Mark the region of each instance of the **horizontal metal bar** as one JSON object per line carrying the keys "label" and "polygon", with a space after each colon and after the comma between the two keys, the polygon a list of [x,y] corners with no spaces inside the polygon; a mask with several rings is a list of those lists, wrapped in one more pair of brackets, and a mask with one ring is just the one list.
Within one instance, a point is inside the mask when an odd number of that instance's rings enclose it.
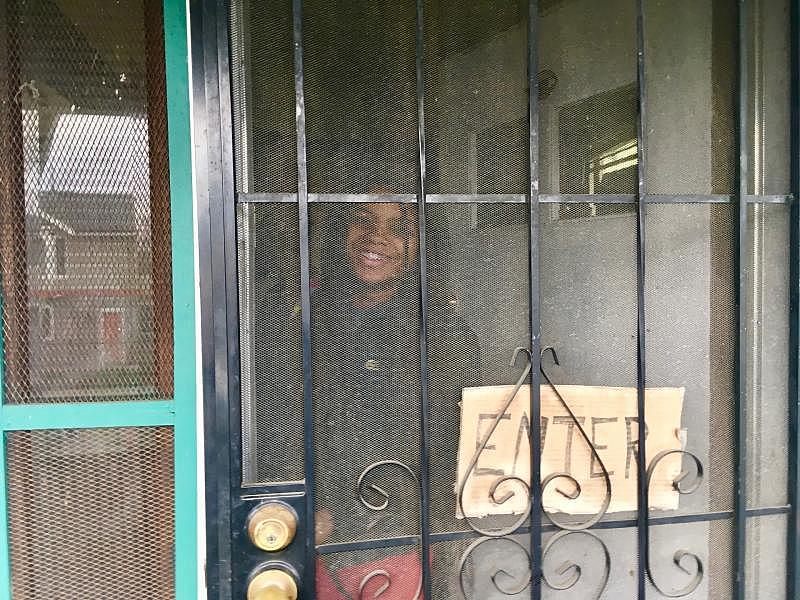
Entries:
{"label": "horizontal metal bar", "polygon": [[270,483],[244,484],[241,488],[241,495],[249,497],[255,497],[301,492],[305,491],[305,482],[302,480],[286,481]]}
{"label": "horizontal metal bar", "polygon": [[317,554],[323,555],[341,552],[365,550],[380,548],[385,548],[414,545],[418,545],[420,541],[420,536],[416,535],[414,536],[409,536],[381,539],[366,540],[331,544],[325,544],[317,547]]}
{"label": "horizontal metal bar", "polygon": [[[416,194],[320,194],[314,193],[307,196],[310,203],[416,203]],[[430,194],[426,196],[426,203],[449,204],[467,203],[472,204],[523,204],[527,201],[525,194]],[[636,204],[636,194],[540,194],[539,201],[546,204]],[[643,197],[646,204],[727,204],[736,202],[735,196],[718,194],[702,195],[682,195],[648,194]],[[293,193],[237,193],[237,203],[297,203],[297,195]],[[788,204],[792,202],[792,195],[748,195],[744,197],[748,204]]]}
{"label": "horizontal metal bar", "polygon": [[479,203],[502,204],[510,203],[521,204],[525,204],[527,199],[525,194],[428,194],[425,200],[429,203]]}
{"label": "horizontal metal bar", "polygon": [[238,192],[236,195],[236,203],[297,203],[297,193],[248,193]]}
{"label": "horizontal metal bar", "polygon": [[417,203],[417,196],[414,194],[393,194],[389,193],[373,194],[324,194],[310,193],[308,196],[309,203]]}
{"label": "horizontal metal bar", "polygon": [[174,425],[175,419],[175,401],[166,401],[116,402],[46,404],[7,404],[3,406],[0,430],[7,431],[57,429],[109,428],[114,427],[140,427]]}
{"label": "horizontal metal bar", "polygon": [[[421,536],[404,536],[392,538],[367,540],[320,545],[317,549],[317,554],[328,554],[340,552],[404,546],[418,544]],[[735,516],[735,511],[715,511],[717,512],[656,516],[651,516],[648,523],[652,526],[657,526],[709,522],[731,519]],[[475,539],[482,535],[472,530],[465,530],[455,532],[431,533],[430,538],[431,543]],[[786,505],[780,505],[748,509],[745,514],[749,518],[753,518],[776,515],[789,514],[792,506]],[[635,518],[602,521],[593,526],[593,530],[606,530],[634,528],[638,525]],[[542,532],[553,532],[562,530],[549,522],[542,525]],[[522,535],[530,533],[530,527],[521,527],[512,535]]]}

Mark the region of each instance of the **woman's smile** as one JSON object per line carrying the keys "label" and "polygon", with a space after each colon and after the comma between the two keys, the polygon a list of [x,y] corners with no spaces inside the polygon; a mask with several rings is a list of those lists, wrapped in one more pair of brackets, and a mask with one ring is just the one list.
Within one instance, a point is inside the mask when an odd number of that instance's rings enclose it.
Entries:
{"label": "woman's smile", "polygon": [[354,274],[361,282],[373,287],[384,289],[396,287],[403,275],[403,271],[416,259],[417,252],[416,225],[397,203],[375,203],[362,205],[355,212],[348,226],[346,241],[346,253]]}

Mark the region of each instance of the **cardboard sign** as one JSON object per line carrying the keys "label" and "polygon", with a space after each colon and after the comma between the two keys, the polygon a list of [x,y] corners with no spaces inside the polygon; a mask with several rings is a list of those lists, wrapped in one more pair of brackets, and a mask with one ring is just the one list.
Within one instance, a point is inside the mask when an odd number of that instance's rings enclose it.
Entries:
{"label": "cardboard sign", "polygon": [[[637,451],[638,429],[636,388],[559,385],[558,389],[594,445],[610,476],[612,493],[608,512],[637,510]],[[468,517],[524,513],[528,500],[513,481],[503,482],[495,493],[496,498],[515,490],[514,496],[500,505],[492,501],[489,491],[498,480],[511,476],[530,482],[530,386],[522,386],[505,412],[468,478],[464,489],[463,510]],[[567,496],[575,492],[574,484],[563,478],[548,484],[543,497],[545,510],[579,515],[596,513],[601,507],[606,491],[602,468],[573,420],[551,388],[543,384],[541,392],[542,479],[555,472],[569,472],[581,485],[581,495],[572,500],[557,492],[559,487]],[[457,492],[471,461],[513,390],[514,385],[465,388],[462,393]],[[649,388],[645,394],[648,463],[659,451],[682,448],[681,418],[684,388]],[[679,495],[671,484],[681,471],[681,454],[672,454],[661,459],[651,482],[649,500],[652,509],[677,510]],[[464,517],[457,507],[457,518]]]}

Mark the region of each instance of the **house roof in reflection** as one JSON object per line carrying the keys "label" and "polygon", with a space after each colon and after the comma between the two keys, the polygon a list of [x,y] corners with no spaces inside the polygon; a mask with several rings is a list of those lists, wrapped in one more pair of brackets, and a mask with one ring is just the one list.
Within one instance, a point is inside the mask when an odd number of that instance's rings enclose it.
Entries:
{"label": "house roof in reflection", "polygon": [[149,214],[149,166],[147,120],[143,117],[85,114],[70,114],[60,116],[53,127],[42,169],[34,186],[36,191],[29,205],[31,213],[43,221],[60,228],[71,234],[90,233],[133,232],[146,225]]}
{"label": "house roof in reflection", "polygon": [[44,192],[67,192],[71,194],[96,194],[147,197],[149,186],[147,120],[143,117],[84,114],[67,114],[57,119],[39,182],[39,191]]}

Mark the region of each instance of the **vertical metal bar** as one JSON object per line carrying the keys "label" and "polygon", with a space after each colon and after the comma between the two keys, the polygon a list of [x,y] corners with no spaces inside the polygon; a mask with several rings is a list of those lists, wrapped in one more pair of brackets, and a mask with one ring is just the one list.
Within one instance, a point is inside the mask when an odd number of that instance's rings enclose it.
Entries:
{"label": "vertical metal bar", "polygon": [[646,473],[647,469],[646,438],[646,412],[645,407],[646,387],[645,290],[645,222],[646,176],[645,127],[647,94],[645,77],[644,34],[644,0],[637,0],[636,36],[637,40],[637,174],[637,200],[636,204],[637,220],[637,361],[637,414],[638,418],[637,471],[637,514],[638,566],[637,597],[641,600],[646,598],[646,573],[649,563],[649,498]]}
{"label": "vertical metal bar", "polygon": [[305,526],[306,561],[304,575],[306,592],[303,596],[311,600],[316,598],[315,502],[314,441],[314,411],[312,385],[311,308],[309,246],[308,184],[307,175],[303,56],[303,40],[302,27],[303,5],[302,0],[293,0],[292,6],[293,14],[294,75],[296,112],[298,195],[301,294],[301,327],[303,354],[302,363],[303,371],[304,428],[305,482],[306,505]]}
{"label": "vertical metal bar", "polygon": [[540,325],[540,262],[539,258],[540,236],[539,173],[538,32],[538,0],[528,0],[528,56],[529,104],[529,234],[530,332],[531,364],[530,381],[531,388],[530,399],[530,491],[531,513],[530,524],[531,585],[531,600],[541,600],[542,519],[541,514],[541,414],[540,391],[540,356],[541,348]]}
{"label": "vertical metal bar", "polygon": [[420,442],[420,524],[421,532],[422,588],[423,598],[431,599],[430,538],[429,458],[430,443],[429,434],[428,358],[427,353],[428,329],[428,288],[427,265],[426,204],[426,161],[424,89],[424,17],[423,0],[416,0],[416,36],[415,40],[416,92],[418,119],[418,165],[419,171],[417,191],[420,283],[420,412],[421,431]]}
{"label": "vertical metal bar", "polygon": [[[4,429],[5,421],[3,415],[3,406],[5,402],[4,371],[4,347],[3,330],[0,326],[0,600],[11,600],[10,538],[8,502],[7,466],[6,455],[6,435]],[[3,296],[0,292],[0,321],[2,321],[3,307]]]}
{"label": "vertical metal bar", "polygon": [[180,277],[173,277],[171,286],[172,316],[168,357],[173,369],[167,381],[173,385],[175,419],[174,423],[175,539],[175,592],[177,600],[197,599],[199,586],[198,574],[197,493],[197,412],[195,313],[195,240],[194,236],[190,106],[190,85],[188,63],[187,16],[185,4],[163,0],[164,64],[167,122],[166,136],[169,170],[169,182],[167,199],[171,228],[166,232],[167,242],[171,242],[171,262],[167,263],[166,278],[177,272]]}
{"label": "vertical metal bar", "polygon": [[798,423],[800,412],[800,137],[800,0],[792,0],[790,9],[791,21],[791,47],[790,186],[793,199],[790,210],[790,306],[788,402],[789,414],[789,452],[788,496],[791,509],[787,530],[787,599],[796,600],[800,593],[798,556],[800,548],[800,512],[797,505],[800,494],[800,437]]}
{"label": "vertical metal bar", "polygon": [[748,54],[747,31],[747,0],[739,0],[737,16],[738,36],[737,61],[737,79],[738,101],[736,125],[736,146],[738,158],[736,170],[738,226],[735,237],[737,250],[734,262],[737,280],[735,304],[737,308],[737,320],[738,328],[736,350],[736,372],[734,392],[735,412],[735,446],[734,453],[736,465],[735,527],[736,531],[735,565],[736,573],[735,598],[745,600],[746,534],[746,455],[747,433],[746,425],[747,339],[746,275],[747,255],[747,208],[746,197],[748,185],[748,142],[747,125],[748,103],[747,58]]}

